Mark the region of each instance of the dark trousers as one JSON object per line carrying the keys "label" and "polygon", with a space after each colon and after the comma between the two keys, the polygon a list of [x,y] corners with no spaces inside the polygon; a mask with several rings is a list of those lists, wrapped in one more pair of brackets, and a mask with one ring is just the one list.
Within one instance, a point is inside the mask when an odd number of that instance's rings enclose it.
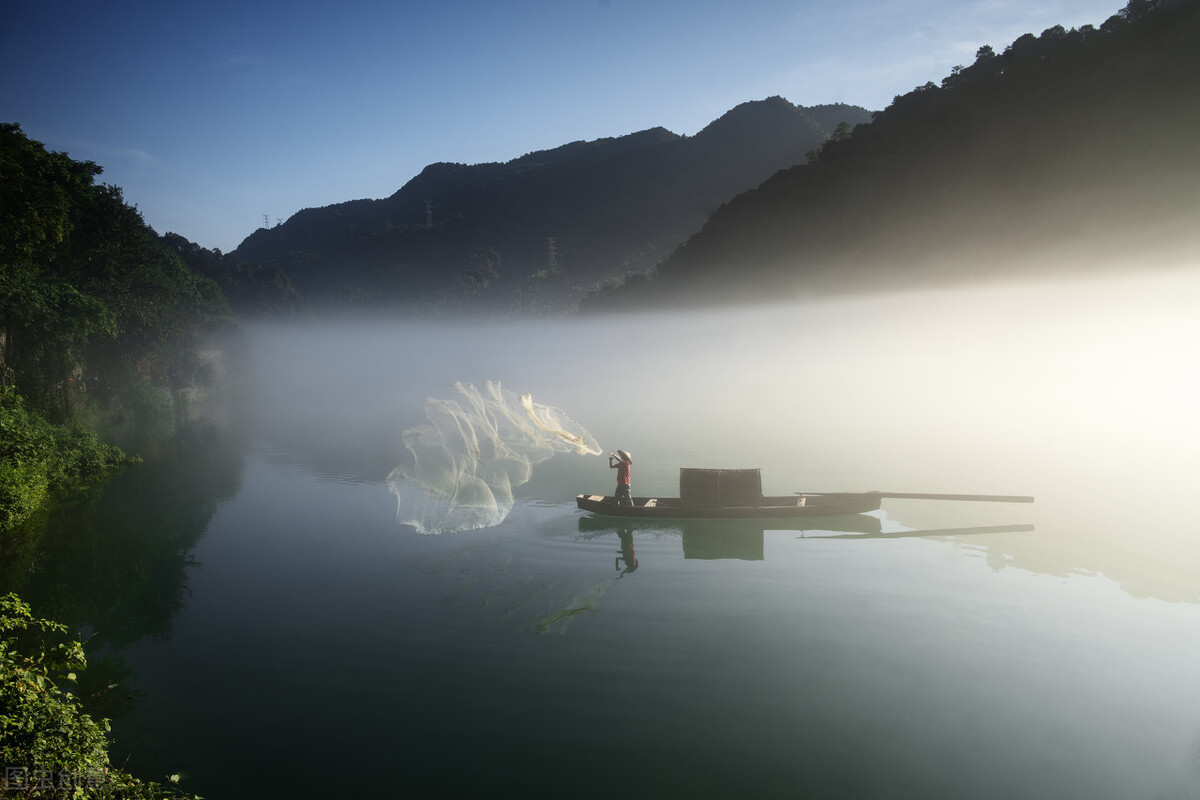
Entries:
{"label": "dark trousers", "polygon": [[626,484],[621,484],[617,486],[614,498],[619,505],[632,506],[633,504],[630,493],[630,486]]}

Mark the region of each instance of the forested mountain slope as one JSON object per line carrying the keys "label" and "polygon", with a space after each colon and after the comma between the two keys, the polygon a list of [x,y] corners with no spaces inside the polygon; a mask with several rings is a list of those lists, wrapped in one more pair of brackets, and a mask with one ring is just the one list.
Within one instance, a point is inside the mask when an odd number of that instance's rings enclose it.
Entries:
{"label": "forested mountain slope", "polygon": [[626,273],[647,271],[695,232],[719,205],[783,168],[799,163],[831,134],[837,122],[857,123],[871,118],[865,109],[842,105],[801,108],[777,97],[741,104],[690,138],[657,128],[617,138],[576,142],[498,164],[432,164],[387,199],[354,201],[301,211],[280,225],[251,234],[232,254],[241,261],[282,268],[309,305],[361,306],[370,305],[453,306],[524,311],[573,305],[586,287]]}
{"label": "forested mountain slope", "polygon": [[785,170],[725,205],[649,279],[635,280],[585,301],[584,308],[659,307],[666,304],[803,295],[819,291],[867,290],[1056,272],[1081,272],[1159,263],[1196,250],[1200,213],[1200,124],[1200,3],[1184,0],[1136,0],[1100,26],[1067,31],[1060,27],[1022,36],[1000,54],[984,46],[971,66],[956,69],[938,86],[930,83],[898,98],[872,122],[836,136],[810,162]]}

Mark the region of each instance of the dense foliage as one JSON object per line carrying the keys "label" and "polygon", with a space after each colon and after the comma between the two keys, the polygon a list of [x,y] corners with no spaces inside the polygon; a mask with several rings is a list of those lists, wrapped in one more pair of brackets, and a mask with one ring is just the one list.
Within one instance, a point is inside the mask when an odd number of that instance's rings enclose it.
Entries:
{"label": "dense foliage", "polygon": [[277,266],[264,266],[248,263],[230,254],[224,254],[219,250],[209,250],[174,233],[165,233],[161,239],[192,272],[216,282],[228,300],[230,307],[239,317],[262,319],[294,318],[303,313],[302,303],[287,274]]}
{"label": "dense foliage", "polygon": [[87,667],[82,643],[68,638],[65,625],[34,617],[29,606],[14,594],[0,597],[0,762],[5,768],[0,785],[6,797],[145,799],[183,796],[173,788],[141,781],[110,765],[108,753],[108,720],[98,720],[86,713],[81,699],[62,687],[75,685],[78,673]]}
{"label": "dense foliage", "polygon": [[118,449],[100,442],[95,435],[78,424],[55,425],[28,411],[22,398],[12,386],[0,386],[0,533],[11,529],[42,506],[51,492],[73,488],[100,477],[112,468],[130,460]]}
{"label": "dense foliage", "polygon": [[233,252],[239,260],[282,267],[304,298],[317,308],[326,303],[344,306],[378,303],[527,312],[571,306],[587,287],[623,274],[647,270],[698,229],[718,205],[782,168],[801,162],[806,152],[824,141],[839,121],[858,122],[870,119],[866,109],[842,105],[802,108],[776,97],[740,105],[690,138],[657,128],[621,137],[571,143],[552,150],[534,152],[503,164],[433,164],[387,199],[354,201],[299,212],[281,225],[256,231]]}
{"label": "dense foliage", "polygon": [[119,452],[102,444],[82,426],[82,418],[128,418],[149,408],[150,387],[175,392],[194,383],[203,366],[199,352],[203,339],[229,320],[225,299],[215,282],[196,274],[145,224],[137,210],[125,203],[118,188],[94,182],[101,169],[91,162],[77,162],[26,137],[17,124],[0,124],[0,427],[0,531],[28,516],[54,490],[96,478],[124,458]]}
{"label": "dense foliage", "polygon": [[27,138],[16,124],[2,124],[0,130],[0,332],[5,367],[33,409],[52,418],[67,418],[80,391],[97,392],[106,400],[115,400],[124,388],[145,379],[169,386],[187,385],[197,367],[197,337],[227,314],[226,302],[215,282],[192,273],[143,221],[139,212],[124,202],[120,188],[93,182],[101,168],[90,162],[75,162],[65,154],[47,152],[41,144]]}
{"label": "dense foliage", "polygon": [[1118,266],[1152,260],[1195,239],[1196,187],[1200,182],[1200,62],[1194,56],[1200,34],[1200,5],[1190,0],[1135,0],[1099,27],[1055,28],[1022,36],[1001,53],[981,46],[972,65],[955,68],[940,86],[930,83],[898,97],[870,123],[841,130],[801,164],[782,172],[718,210],[700,232],[663,263],[657,275],[596,296],[586,308],[657,306],[675,302],[774,297],[828,290],[845,291],[1038,273],[1051,269],[1094,271],[1106,262]]}

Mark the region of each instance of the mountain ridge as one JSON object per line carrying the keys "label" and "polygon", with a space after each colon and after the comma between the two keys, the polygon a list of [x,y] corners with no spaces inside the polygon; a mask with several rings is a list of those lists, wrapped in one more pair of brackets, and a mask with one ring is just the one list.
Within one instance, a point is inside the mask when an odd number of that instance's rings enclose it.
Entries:
{"label": "mountain ridge", "polygon": [[[232,252],[239,260],[283,269],[299,292],[312,304],[350,305],[462,306],[523,310],[571,307],[588,287],[631,272],[645,272],[696,231],[717,207],[780,169],[798,162],[834,132],[779,96],[739,104],[693,136],[683,136],[658,126],[617,137],[572,142],[547,150],[531,152],[505,162],[430,164],[391,195],[377,200],[354,200],[299,211],[279,226],[254,232]],[[870,119],[870,111],[852,106],[820,106],[817,116],[841,115],[849,123]]]}
{"label": "mountain ridge", "polygon": [[1134,0],[1100,26],[1066,30],[1061,25],[1019,37],[1002,53],[981,46],[972,65],[956,68],[938,86],[931,82],[898,97],[870,123],[837,133],[808,162],[784,169],[719,209],[695,235],[663,261],[655,275],[596,293],[581,304],[591,310],[776,299],[820,293],[890,289],[1124,269],[1173,260],[1200,245],[1195,219],[1200,215],[1200,138],[1200,65],[1193,55],[1200,34],[1200,4],[1183,0]]}

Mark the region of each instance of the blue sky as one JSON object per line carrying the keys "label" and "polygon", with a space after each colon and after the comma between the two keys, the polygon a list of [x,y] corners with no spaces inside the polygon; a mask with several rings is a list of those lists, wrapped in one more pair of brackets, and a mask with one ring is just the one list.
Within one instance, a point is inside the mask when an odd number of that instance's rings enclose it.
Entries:
{"label": "blue sky", "polygon": [[838,101],[878,110],[915,86],[942,79],[955,64],[969,64],[983,43],[1001,50],[1023,33],[1101,23],[1124,6],[1124,0],[429,0],[425,2],[259,0],[191,2],[0,0],[0,122],[15,122],[50,149],[102,165],[102,181],[120,186],[157,232],[174,231],[206,247],[231,251],[269,215],[272,225],[306,207],[391,195],[429,163],[506,161],[532,151],[660,126],[690,136],[739,103],[779,95],[804,107]]}

